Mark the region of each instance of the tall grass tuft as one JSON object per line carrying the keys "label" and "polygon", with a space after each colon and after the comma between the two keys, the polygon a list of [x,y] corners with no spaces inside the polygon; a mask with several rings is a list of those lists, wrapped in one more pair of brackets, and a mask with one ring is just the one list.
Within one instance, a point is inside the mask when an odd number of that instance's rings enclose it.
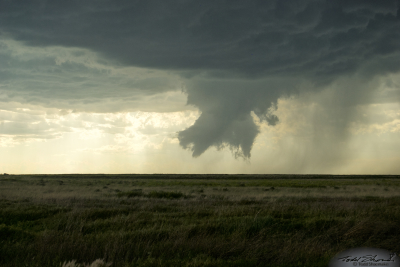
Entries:
{"label": "tall grass tuft", "polygon": [[189,197],[180,192],[174,192],[156,191],[152,191],[146,195],[148,196],[146,197],[153,198],[160,198],[173,199],[185,198]]}
{"label": "tall grass tuft", "polygon": [[111,266],[111,263],[106,263],[101,259],[96,259],[95,261],[90,264],[80,264],[76,263],[76,260],[73,260],[68,262],[64,262],[61,267],[107,267]]}

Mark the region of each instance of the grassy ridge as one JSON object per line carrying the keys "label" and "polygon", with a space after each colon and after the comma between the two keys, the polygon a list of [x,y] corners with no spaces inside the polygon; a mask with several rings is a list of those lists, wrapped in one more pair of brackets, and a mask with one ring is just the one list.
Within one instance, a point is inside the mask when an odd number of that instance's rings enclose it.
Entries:
{"label": "grassy ridge", "polygon": [[[79,179],[63,179],[62,184],[59,177],[16,177],[11,180],[0,180],[0,266],[60,266],[62,262],[74,260],[80,263],[88,263],[101,258],[115,266],[325,266],[335,254],[345,249],[362,246],[383,248],[400,253],[400,229],[398,225],[400,218],[400,196],[391,195],[373,196],[371,190],[384,194],[389,183],[393,188],[399,181],[395,179],[355,179],[325,180],[325,187],[293,187],[293,180],[270,180],[271,184],[263,184],[268,190],[260,190],[254,185],[261,180],[244,180],[245,186],[239,185],[243,181],[231,180],[210,180],[211,188],[194,183],[191,187],[188,180],[151,180],[144,183],[164,182],[168,184],[153,186],[148,184],[137,186],[143,179],[86,179],[84,175]],[[305,189],[316,190],[325,190],[331,194],[343,191],[343,186],[348,186],[352,183],[366,182],[355,186],[367,188],[364,195],[331,196],[318,197],[301,194]],[[297,196],[273,196],[284,185],[300,192]],[[329,183],[340,188],[330,190]],[[261,197],[248,197],[259,192]],[[323,184],[324,180],[320,179],[317,183]],[[299,181],[306,185],[309,181]],[[70,195],[76,191],[79,195]],[[16,191],[23,192],[19,196]]]}

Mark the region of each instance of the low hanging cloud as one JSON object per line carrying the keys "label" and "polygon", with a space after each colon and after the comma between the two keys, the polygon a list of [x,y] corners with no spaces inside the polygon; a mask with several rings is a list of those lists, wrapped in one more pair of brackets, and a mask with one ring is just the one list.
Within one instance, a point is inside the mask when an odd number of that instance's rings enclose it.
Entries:
{"label": "low hanging cloud", "polygon": [[[193,105],[201,111],[201,115],[192,126],[178,133],[180,145],[191,150],[196,158],[213,145],[218,148],[227,146],[233,150],[236,156],[250,157],[253,144],[260,130],[254,120],[253,115],[272,126],[280,122],[274,114],[278,98],[290,96],[299,96],[310,93],[333,92],[331,100],[326,106],[326,120],[317,120],[316,129],[336,129],[335,135],[346,138],[344,131],[354,116],[355,105],[375,103],[374,94],[384,76],[400,71],[400,2],[396,0],[348,0],[344,1],[314,0],[274,0],[245,2],[224,0],[202,1],[187,0],[163,1],[159,0],[139,1],[73,1],[65,2],[36,0],[30,1],[0,1],[0,30],[2,38],[9,38],[33,47],[62,47],[79,48],[95,52],[106,62],[115,67],[136,67],[156,69],[179,75],[184,83],[189,105]],[[47,90],[59,96],[66,83],[58,76],[53,87]],[[399,88],[392,85],[391,97],[380,96],[380,101],[399,101]],[[90,82],[81,84],[81,90],[88,93],[88,99],[98,91],[91,89]],[[135,86],[149,92],[153,91],[152,80]],[[121,96],[128,96],[135,84],[127,81]],[[6,66],[0,76],[5,81],[12,79]],[[180,86],[172,82],[167,91],[181,90]],[[26,93],[31,96],[40,90],[34,86]],[[107,72],[90,77],[114,77]],[[106,97],[106,88],[98,97]],[[77,71],[87,73],[87,69]]]}
{"label": "low hanging cloud", "polygon": [[[233,80],[196,80],[192,83],[188,83],[188,104],[196,106],[203,112],[194,125],[178,134],[181,146],[185,148],[190,148],[193,152],[193,156],[197,157],[207,150],[211,146],[221,148],[227,145],[231,148],[236,157],[241,156],[246,158],[250,157],[250,152],[255,139],[259,132],[258,126],[255,125],[252,115],[253,111],[259,118],[271,125],[275,125],[279,119],[273,113],[274,107],[268,100],[276,100],[287,88],[287,91],[292,91],[293,84],[289,81],[285,82],[279,80],[277,81],[258,80],[254,81]],[[267,84],[273,85],[275,81],[282,85],[288,86],[278,90],[269,90],[264,86]]]}
{"label": "low hanging cloud", "polygon": [[0,102],[18,102],[62,109],[70,109],[83,112],[96,112],[149,111],[167,112],[183,110],[185,98],[178,90],[182,87],[181,80],[177,74],[171,74],[161,71],[125,66],[116,66],[105,61],[95,53],[87,49],[79,48],[53,47],[30,47],[8,38],[0,39]]}

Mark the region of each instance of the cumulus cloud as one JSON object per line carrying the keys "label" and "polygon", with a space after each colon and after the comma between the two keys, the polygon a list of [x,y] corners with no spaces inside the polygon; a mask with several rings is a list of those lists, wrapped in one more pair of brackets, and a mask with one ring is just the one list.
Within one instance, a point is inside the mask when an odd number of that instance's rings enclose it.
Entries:
{"label": "cumulus cloud", "polygon": [[[275,113],[279,97],[295,95],[305,100],[307,94],[326,92],[332,95],[324,107],[326,116],[315,121],[315,129],[330,129],[345,141],[349,122],[356,117],[354,110],[357,105],[375,102],[373,93],[381,86],[377,82],[393,73],[398,73],[400,68],[400,5],[398,0],[348,0],[344,1],[314,0],[274,0],[249,2],[225,0],[202,1],[186,0],[163,1],[159,0],[139,1],[71,1],[67,3],[36,0],[32,1],[0,1],[0,30],[3,38],[9,38],[38,49],[49,47],[69,47],[76,58],[88,52],[96,52],[98,67],[74,60],[60,61],[51,55],[29,60],[20,60],[7,52],[1,53],[2,62],[14,62],[30,85],[15,83],[16,70],[4,63],[0,74],[2,90],[6,93],[16,90],[30,101],[38,101],[51,93],[51,98],[71,99],[69,104],[83,98],[81,108],[97,101],[95,97],[113,99],[112,95],[118,92],[118,98],[133,99],[127,103],[140,105],[135,97],[138,93],[141,99],[160,92],[180,91],[184,81],[189,104],[201,110],[201,115],[194,125],[178,133],[181,146],[192,150],[194,157],[199,156],[210,147],[230,147],[236,155],[248,158],[261,127],[254,122],[253,114],[272,126],[280,122]],[[169,71],[167,76],[144,78],[139,74],[135,80],[114,70],[131,66]],[[380,101],[398,101],[400,94],[395,82],[392,90],[380,95]],[[37,72],[46,84],[36,80]],[[157,105],[148,104],[147,108],[157,109]],[[3,43],[1,49],[11,49]]]}

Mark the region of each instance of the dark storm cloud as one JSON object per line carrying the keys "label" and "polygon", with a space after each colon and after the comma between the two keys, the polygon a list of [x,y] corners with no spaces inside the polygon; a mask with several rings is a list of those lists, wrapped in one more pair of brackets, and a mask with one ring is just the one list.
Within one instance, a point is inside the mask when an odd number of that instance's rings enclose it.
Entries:
{"label": "dark storm cloud", "polygon": [[[193,126],[178,134],[182,147],[192,148],[194,156],[198,156],[211,146],[221,147],[226,144],[243,156],[249,157],[252,145],[259,130],[252,120],[251,111],[272,125],[277,122],[270,108],[282,94],[292,95],[304,89],[299,85],[305,79],[311,82],[313,90],[320,90],[343,76],[359,75],[358,80],[367,81],[375,76],[400,71],[400,13],[398,0],[340,0],[336,1],[320,0],[282,0],[247,1],[217,0],[209,1],[159,0],[137,1],[0,1],[0,29],[3,34],[33,46],[47,46],[54,45],[86,48],[100,53],[114,64],[118,64],[180,71],[184,78],[206,72],[205,79],[188,78],[188,103],[198,107],[203,113]],[[369,90],[359,91],[360,86],[354,91],[344,92],[350,98],[343,98],[352,105],[363,99],[368,99]]]}
{"label": "dark storm cloud", "polygon": [[127,64],[146,67],[179,69],[230,70],[248,74],[261,73],[297,73],[313,75],[328,75],[353,71],[367,60],[371,59],[378,55],[391,54],[398,51],[399,31],[398,0],[372,1],[315,1],[309,0],[297,1],[222,1],[162,1],[158,0],[140,1],[33,1],[0,1],[0,21],[1,29],[15,38],[32,45],[55,45],[84,47],[98,51]]}

